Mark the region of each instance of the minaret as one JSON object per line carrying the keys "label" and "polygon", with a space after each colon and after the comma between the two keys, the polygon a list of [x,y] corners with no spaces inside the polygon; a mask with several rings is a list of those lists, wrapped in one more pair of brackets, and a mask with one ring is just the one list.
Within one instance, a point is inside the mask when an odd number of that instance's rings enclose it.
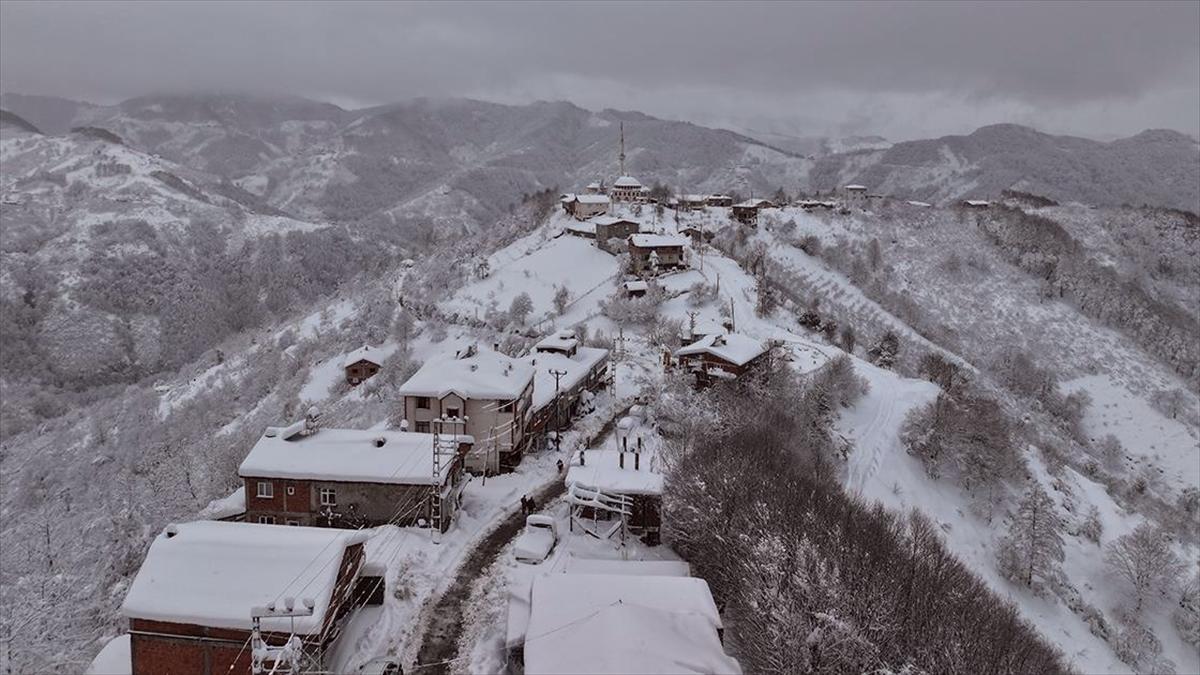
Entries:
{"label": "minaret", "polygon": [[620,122],[620,131],[619,152],[620,176],[626,176],[625,167],[625,149],[623,127],[623,122]]}

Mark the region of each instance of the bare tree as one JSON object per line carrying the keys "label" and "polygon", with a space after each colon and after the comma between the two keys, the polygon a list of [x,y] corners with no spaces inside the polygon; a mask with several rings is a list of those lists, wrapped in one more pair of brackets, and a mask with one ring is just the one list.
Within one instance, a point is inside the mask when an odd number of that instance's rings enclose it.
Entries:
{"label": "bare tree", "polygon": [[524,324],[527,317],[533,309],[533,305],[532,300],[528,293],[522,292],[513,299],[509,309],[509,314],[512,321],[520,325]]}
{"label": "bare tree", "polygon": [[1006,577],[1018,581],[1028,587],[1035,587],[1035,581],[1043,582],[1051,580],[1058,572],[1058,567],[1063,559],[1062,523],[1053,501],[1040,486],[1034,485],[1022,499],[999,549],[999,562],[1001,571]]}
{"label": "bare tree", "polygon": [[1126,591],[1134,604],[1133,611],[1136,615],[1148,604],[1152,604],[1166,595],[1178,580],[1183,570],[1182,564],[1174,552],[1166,534],[1150,523],[1142,523],[1133,532],[1119,538],[1106,549],[1106,563],[1126,587]]}

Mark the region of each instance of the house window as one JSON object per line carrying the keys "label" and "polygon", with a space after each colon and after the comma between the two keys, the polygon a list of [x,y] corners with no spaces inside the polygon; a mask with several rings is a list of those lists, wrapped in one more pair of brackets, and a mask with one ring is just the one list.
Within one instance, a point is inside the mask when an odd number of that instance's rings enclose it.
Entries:
{"label": "house window", "polygon": [[460,410],[456,407],[450,407],[446,409],[446,416],[449,418],[458,418]]}
{"label": "house window", "polygon": [[286,521],[286,525],[291,526],[299,526],[300,524],[298,520],[292,519],[287,519]]}
{"label": "house window", "polygon": [[257,481],[257,498],[272,499],[273,497],[273,483],[269,481]]}
{"label": "house window", "polygon": [[514,406],[514,402],[515,401],[511,400],[503,403],[502,404],[499,409],[499,412],[504,413],[512,413]]}
{"label": "house window", "polygon": [[430,433],[430,421],[417,421],[415,424],[415,432],[420,433]]}
{"label": "house window", "polygon": [[258,523],[263,524],[268,524],[273,525],[276,523],[276,519],[274,516],[266,515],[259,515],[258,518]]}
{"label": "house window", "polygon": [[416,398],[416,407],[419,409],[430,409],[430,398],[422,396]]}
{"label": "house window", "polygon": [[320,488],[320,504],[323,506],[336,506],[336,491],[332,488]]}

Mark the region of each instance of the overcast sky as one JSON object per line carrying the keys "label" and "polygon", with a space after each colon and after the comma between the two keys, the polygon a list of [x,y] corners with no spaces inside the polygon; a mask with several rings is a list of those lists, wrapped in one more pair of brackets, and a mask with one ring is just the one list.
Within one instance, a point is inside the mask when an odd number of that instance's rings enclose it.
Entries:
{"label": "overcast sky", "polygon": [[963,132],[994,122],[1020,122],[1048,130],[1106,138],[1161,126],[1200,136],[1200,3],[1035,3],[655,4],[511,3],[447,4],[353,3],[15,2],[0,2],[0,90],[111,102],[146,93],[212,90],[294,94],[356,106],[423,96],[464,96],[511,103],[565,99],[591,109],[617,108],[703,123],[805,134],[880,134],[895,140]]}

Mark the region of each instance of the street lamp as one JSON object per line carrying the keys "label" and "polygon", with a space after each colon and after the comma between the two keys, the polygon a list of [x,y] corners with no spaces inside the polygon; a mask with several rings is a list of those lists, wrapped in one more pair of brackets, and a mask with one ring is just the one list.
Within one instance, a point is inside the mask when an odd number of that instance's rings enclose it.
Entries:
{"label": "street lamp", "polygon": [[561,451],[561,434],[559,389],[559,385],[561,377],[567,374],[567,371],[550,368],[547,372],[555,377],[555,393],[554,397],[555,421],[555,439],[556,451]]}

